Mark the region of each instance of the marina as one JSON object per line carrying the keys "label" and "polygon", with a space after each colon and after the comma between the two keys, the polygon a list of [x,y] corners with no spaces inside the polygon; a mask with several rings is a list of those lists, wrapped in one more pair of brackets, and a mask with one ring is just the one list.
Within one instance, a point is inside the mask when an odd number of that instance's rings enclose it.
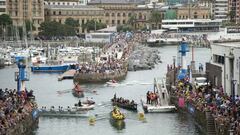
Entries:
{"label": "marina", "polygon": [[[115,87],[107,87],[102,84],[84,84],[80,87],[98,91],[98,95],[91,93],[85,92],[85,97],[92,97],[97,104],[94,109],[89,111],[89,116],[93,116],[97,114],[96,121],[94,126],[89,126],[87,117],[73,118],[69,119],[56,117],[49,119],[46,117],[40,117],[39,127],[36,131],[36,134],[44,134],[51,131],[54,134],[64,134],[63,130],[68,130],[71,135],[77,132],[85,131],[87,134],[93,134],[97,132],[93,130],[97,128],[99,133],[113,134],[119,130],[125,134],[146,133],[146,126],[151,126],[157,130],[169,135],[177,133],[189,134],[193,134],[197,135],[201,133],[199,129],[193,126],[194,120],[190,118],[185,114],[172,113],[170,114],[145,114],[145,117],[148,123],[139,123],[138,117],[138,113],[125,110],[120,110],[126,115],[126,119],[121,123],[126,126],[119,127],[117,123],[113,123],[109,118],[109,113],[113,107],[109,101],[115,93],[120,96],[135,100],[139,105],[138,109],[141,111],[141,104],[140,100],[143,95],[144,97],[148,90],[153,88],[153,77],[158,72],[160,77],[164,77],[166,70],[167,72],[166,64],[173,59],[164,54],[173,55],[177,55],[176,51],[177,47],[171,46],[169,47],[162,47],[158,49],[161,53],[162,63],[157,65],[151,70],[146,70],[134,72],[134,71],[128,73],[125,80],[119,81],[119,85]],[[71,93],[58,94],[56,91],[73,88],[73,84],[72,80],[65,80],[59,82],[56,78],[60,75],[56,74],[38,74],[30,73],[32,83],[27,83],[27,86],[35,90],[36,99],[38,102],[39,107],[44,106],[57,106],[61,105],[66,107],[74,103],[78,102],[78,98],[74,98]],[[1,81],[3,87],[9,87],[16,84],[11,81],[12,77],[8,77]],[[10,74],[17,68],[13,67],[7,67],[1,70],[0,71],[1,75]],[[209,49],[203,48],[196,48],[196,55],[201,55],[207,51],[209,52]],[[204,63],[203,59],[197,59],[197,63]],[[183,130],[183,127],[188,126],[191,130]],[[205,54],[205,60],[210,59]],[[47,82],[50,85],[43,85]],[[51,127],[47,126],[51,122]],[[173,123],[177,127],[172,127]],[[71,130],[67,129],[70,125]],[[132,84],[130,85],[122,85],[124,84]],[[83,125],[81,127],[75,125]],[[87,133],[85,129],[89,129]],[[150,134],[154,132],[148,131]],[[50,98],[44,98],[46,97],[52,97]],[[69,125],[66,128],[65,125]],[[160,127],[163,130],[159,130]]]}
{"label": "marina", "polygon": [[240,9],[240,0],[91,0],[0,0],[0,135],[75,135],[79,134],[90,135],[202,135],[240,135]]}

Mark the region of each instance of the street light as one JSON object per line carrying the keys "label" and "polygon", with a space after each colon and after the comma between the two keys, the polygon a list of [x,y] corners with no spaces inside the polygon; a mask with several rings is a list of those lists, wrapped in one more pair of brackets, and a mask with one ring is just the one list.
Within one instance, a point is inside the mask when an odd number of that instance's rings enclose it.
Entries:
{"label": "street light", "polygon": [[175,64],[176,62],[176,56],[173,56],[173,63],[174,75],[174,85],[175,87],[176,77],[176,68]]}
{"label": "street light", "polygon": [[235,85],[237,82],[237,80],[233,80],[231,81],[232,83],[232,96],[233,104],[235,104]]}

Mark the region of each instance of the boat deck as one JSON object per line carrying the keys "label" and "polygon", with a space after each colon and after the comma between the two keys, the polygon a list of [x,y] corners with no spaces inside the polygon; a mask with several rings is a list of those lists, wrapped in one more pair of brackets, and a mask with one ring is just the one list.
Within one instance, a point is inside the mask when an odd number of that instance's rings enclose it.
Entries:
{"label": "boat deck", "polygon": [[72,70],[69,70],[65,72],[61,75],[58,77],[58,81],[61,81],[65,79],[73,79],[74,75],[76,72],[76,70],[74,69],[70,69]]}

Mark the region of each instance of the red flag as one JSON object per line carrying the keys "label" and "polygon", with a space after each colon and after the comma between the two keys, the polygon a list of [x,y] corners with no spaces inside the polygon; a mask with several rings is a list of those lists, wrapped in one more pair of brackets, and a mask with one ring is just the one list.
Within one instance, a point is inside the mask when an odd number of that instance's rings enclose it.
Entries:
{"label": "red flag", "polygon": [[186,105],[185,104],[184,98],[180,98],[179,97],[178,106],[182,108]]}

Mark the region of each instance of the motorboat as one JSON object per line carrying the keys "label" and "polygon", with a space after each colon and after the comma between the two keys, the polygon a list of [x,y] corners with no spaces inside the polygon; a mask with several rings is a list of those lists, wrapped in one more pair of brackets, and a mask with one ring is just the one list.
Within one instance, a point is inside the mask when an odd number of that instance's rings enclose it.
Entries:
{"label": "motorboat", "polygon": [[141,100],[142,105],[144,112],[149,113],[165,113],[174,112],[176,111],[176,107],[171,105],[162,105],[158,104],[156,105],[148,104],[143,100]]}
{"label": "motorboat", "polygon": [[76,84],[74,88],[72,90],[73,97],[74,96],[79,98],[84,97],[84,93],[82,89],[81,89],[79,84]]}
{"label": "motorboat", "polygon": [[113,87],[118,85],[119,83],[118,84],[116,80],[108,80],[110,81],[106,82],[106,85],[109,86],[113,86]]}
{"label": "motorboat", "polygon": [[95,105],[83,104],[80,106],[76,105],[73,107],[72,108],[77,110],[78,111],[85,111],[94,109]]}

